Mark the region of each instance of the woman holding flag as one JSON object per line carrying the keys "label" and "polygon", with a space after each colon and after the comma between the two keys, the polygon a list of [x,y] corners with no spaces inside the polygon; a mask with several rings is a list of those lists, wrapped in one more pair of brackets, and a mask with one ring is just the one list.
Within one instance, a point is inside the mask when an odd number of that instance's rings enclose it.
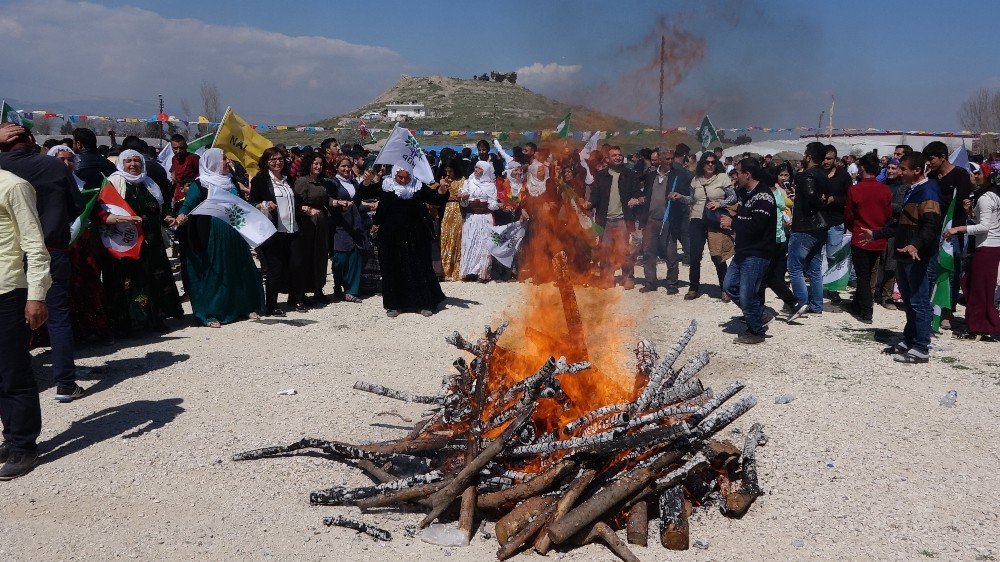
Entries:
{"label": "woman holding flag", "polygon": [[105,234],[101,236],[111,256],[104,273],[104,287],[113,327],[119,332],[128,335],[145,328],[166,331],[165,318],[182,318],[183,310],[167,257],[161,226],[164,215],[163,196],[159,188],[147,175],[143,156],[135,150],[125,150],[119,155],[116,165],[118,170],[108,178],[99,197],[101,204],[98,213],[101,222],[108,227],[115,224],[114,232],[122,234],[120,239]]}
{"label": "woman holding flag", "polygon": [[188,185],[187,193],[179,209],[177,224],[187,226],[188,246],[183,256],[181,265],[184,270],[194,316],[202,325],[217,328],[243,317],[257,318],[264,305],[264,294],[261,276],[253,261],[247,243],[230,222],[213,216],[191,214],[203,202],[225,191],[239,198],[240,193],[229,175],[230,163],[220,148],[212,148],[204,152],[199,162],[199,176]]}

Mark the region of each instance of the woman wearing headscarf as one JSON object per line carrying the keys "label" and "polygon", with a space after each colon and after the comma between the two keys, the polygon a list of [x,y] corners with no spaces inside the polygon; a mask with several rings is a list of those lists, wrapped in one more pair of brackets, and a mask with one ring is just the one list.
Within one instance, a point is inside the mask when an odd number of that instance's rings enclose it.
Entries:
{"label": "woman wearing headscarf", "polygon": [[460,267],[461,263],[463,220],[461,205],[463,185],[465,180],[459,176],[455,165],[449,162],[444,166],[441,178],[441,185],[448,185],[448,196],[441,224],[440,246],[441,262],[445,280],[452,281],[461,281]]}
{"label": "woman wearing headscarf", "polygon": [[995,300],[1000,259],[1000,171],[994,171],[989,163],[981,164],[969,163],[974,192],[971,199],[966,199],[961,202],[966,207],[970,220],[968,225],[949,228],[944,233],[944,238],[949,239],[956,234],[967,233],[974,241],[970,266],[965,275],[966,317],[968,332],[954,335],[959,338],[995,342],[1000,340],[1000,313],[996,307]]}
{"label": "woman wearing headscarf", "polygon": [[[722,229],[717,218],[725,211],[725,207],[736,203],[737,199],[732,183],[723,166],[714,153],[706,151],[696,166],[694,178],[691,183],[691,196],[671,194],[671,199],[679,200],[690,206],[690,252],[689,289],[684,298],[690,300],[698,298],[701,294],[700,288],[701,260],[707,242],[712,263],[715,267],[720,287],[723,287],[727,266],[726,260],[734,255],[735,248],[732,230]],[[723,291],[720,296],[723,301],[728,302],[729,296]]]}
{"label": "woman wearing headscarf", "polygon": [[176,224],[186,225],[188,245],[182,256],[181,263],[194,316],[202,325],[217,328],[245,317],[256,319],[264,307],[264,292],[261,276],[252,258],[248,245],[239,233],[226,221],[205,215],[189,215],[199,204],[221,192],[227,192],[239,198],[240,191],[230,177],[230,163],[220,148],[211,148],[202,155],[199,162],[199,177],[189,184],[185,198],[180,206]]}
{"label": "woman wearing headscarf", "polygon": [[421,184],[404,168],[394,166],[390,176],[383,180],[374,221],[378,229],[377,236],[382,277],[383,305],[389,318],[394,318],[403,310],[419,310],[422,315],[431,316],[445,298],[432,265],[432,254],[433,232],[425,204],[440,204],[448,199],[447,187],[439,185],[435,188]]}
{"label": "woman wearing headscarf", "polygon": [[143,233],[143,240],[138,259],[109,257],[104,270],[104,288],[113,328],[126,336],[145,328],[161,331],[166,329],[165,318],[179,318],[183,316],[183,310],[168,260],[160,223],[165,215],[163,195],[156,183],[147,177],[143,155],[134,150],[125,150],[119,155],[116,163],[117,171],[107,180],[137,215],[126,217],[113,214],[103,208],[98,211],[100,221],[105,224],[128,222],[136,223]]}
{"label": "woman wearing headscarf", "polygon": [[323,293],[323,288],[326,282],[327,270],[330,253],[329,197],[326,185],[325,162],[322,156],[310,152],[301,158],[300,166],[301,174],[294,184],[296,211],[299,231],[290,248],[290,257],[291,267],[294,275],[300,276],[300,294],[310,293],[314,294],[314,299],[304,295],[304,304],[311,305],[315,303],[328,304],[329,300]]}
{"label": "woman wearing headscarf", "polygon": [[265,265],[265,315],[282,317],[286,314],[277,307],[278,293],[289,293],[288,304],[300,313],[308,310],[302,302],[301,276],[291,268],[291,243],[299,229],[297,217],[294,190],[289,184],[283,170],[286,161],[277,147],[270,147],[264,150],[259,162],[259,171],[251,180],[249,201],[270,218],[277,232],[258,247],[258,253]]}
{"label": "woman wearing headscarf", "polygon": [[[101,268],[97,258],[103,254],[103,248],[98,235],[91,226],[91,218],[96,214],[92,213],[72,225],[71,234],[75,239],[70,248],[71,275],[70,280],[70,316],[74,336],[77,341],[85,341],[90,340],[107,341],[113,338],[107,314],[101,280]],[[66,145],[55,145],[46,153],[61,160],[69,169],[78,188],[83,191],[84,183],[75,173],[75,152]],[[84,194],[96,197],[97,189]]]}
{"label": "woman wearing headscarf", "polygon": [[561,199],[550,177],[549,167],[544,162],[535,160],[528,167],[527,178],[520,193],[521,205],[520,219],[525,225],[525,234],[518,257],[518,276],[521,281],[531,278],[534,283],[542,283],[551,280],[552,274],[551,260],[557,250],[551,245],[558,240],[560,225],[558,221],[559,210]]}
{"label": "woman wearing headscarf", "polygon": [[330,214],[330,256],[334,281],[334,299],[341,298],[345,301],[355,303],[361,302],[360,291],[364,259],[363,252],[367,243],[366,234],[366,224],[360,210],[369,207],[359,199],[354,202],[364,188],[353,179],[353,165],[352,158],[348,156],[341,156],[337,164],[335,178],[326,184]]}
{"label": "woman wearing headscarf", "polygon": [[[883,253],[879,265],[877,285],[873,288],[874,302],[889,310],[897,310],[893,297],[896,275],[896,252],[893,238],[888,238],[886,249]],[[910,186],[903,181],[899,168],[900,160],[896,158],[891,158],[886,168],[886,182],[892,193],[892,215],[889,222],[897,221],[901,213],[906,193]]]}
{"label": "woman wearing headscarf", "polygon": [[489,162],[480,160],[475,163],[473,175],[464,182],[461,193],[461,203],[466,209],[467,214],[462,228],[462,245],[460,275],[463,280],[475,278],[483,282],[489,281],[490,256],[489,249],[490,237],[494,223],[492,213],[499,208],[493,165]]}

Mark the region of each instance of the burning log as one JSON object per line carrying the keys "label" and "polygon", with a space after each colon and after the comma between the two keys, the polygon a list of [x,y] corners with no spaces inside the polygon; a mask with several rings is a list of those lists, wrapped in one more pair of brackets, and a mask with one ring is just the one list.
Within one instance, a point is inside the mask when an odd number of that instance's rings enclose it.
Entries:
{"label": "burning log", "polygon": [[675,384],[682,384],[686,382],[708,365],[710,361],[710,357],[708,351],[703,351],[689,360],[678,373],[676,379],[673,381],[671,386]]}
{"label": "burning log", "polygon": [[556,286],[560,295],[561,302],[570,340],[577,344],[580,357],[585,360],[589,358],[586,346],[586,336],[574,288],[569,282],[568,275],[568,255],[564,250],[553,256],[552,263],[553,267],[556,272]]}
{"label": "burning log", "polygon": [[[594,469],[584,469],[577,476],[557,503],[554,511],[549,521],[556,521],[565,515],[593,480],[597,473]],[[545,555],[551,546],[551,539],[546,532],[542,532],[536,540],[533,548],[540,554]]]}
{"label": "burning log", "polygon": [[741,484],[737,489],[726,494],[723,502],[720,506],[724,515],[731,517],[738,518],[743,516],[756,498],[763,493],[759,486],[757,474],[755,455],[756,449],[762,439],[763,428],[760,423],[754,423],[747,435],[742,454],[742,477]]}
{"label": "burning log", "polygon": [[520,503],[509,512],[498,520],[495,526],[495,532],[498,542],[502,547],[508,545],[515,536],[551,506],[555,506],[556,498],[552,496],[533,496]]}
{"label": "burning log", "polygon": [[404,489],[397,492],[387,493],[358,501],[354,504],[363,510],[391,506],[424,499],[436,492],[438,492],[451,482],[450,478],[445,480],[423,485]]}
{"label": "burning log", "polygon": [[361,521],[347,518],[339,516],[333,517],[325,517],[322,522],[328,526],[338,526],[352,529],[370,536],[374,541],[390,541],[392,537],[390,532]]}
{"label": "burning log", "polygon": [[583,416],[572,421],[565,425],[565,432],[572,433],[579,427],[588,425],[597,420],[606,416],[618,413],[626,413],[631,405],[629,404],[613,404],[596,409]]}
{"label": "burning log", "polygon": [[577,467],[576,462],[567,460],[557,464],[530,480],[504,491],[479,496],[478,507],[485,509],[494,509],[506,504],[523,500],[540,494],[547,490],[557,481]]}
{"label": "burning log", "polygon": [[691,399],[703,393],[705,390],[700,380],[695,378],[686,383],[677,385],[665,390],[654,397],[655,403],[654,407],[660,407],[667,406]]}
{"label": "burning log", "polygon": [[411,488],[418,485],[432,483],[443,479],[442,474],[438,471],[431,472],[373,486],[353,489],[337,487],[317,491],[310,493],[310,503],[314,505],[350,505],[359,500],[390,492]]}
{"label": "burning log", "polygon": [[416,457],[390,452],[373,451],[361,446],[356,446],[334,441],[328,441],[312,438],[305,438],[293,444],[282,446],[273,446],[239,453],[233,456],[234,461],[253,460],[277,456],[312,448],[319,449],[325,453],[338,459],[359,460],[367,460],[380,463],[393,462],[415,463],[420,464],[426,461]]}
{"label": "burning log", "polygon": [[355,390],[359,390],[387,397],[406,402],[410,402],[430,404],[437,404],[441,402],[440,397],[417,395],[407,392],[394,389],[373,383],[369,383],[362,381],[356,381],[353,387]]}
{"label": "burning log", "polygon": [[655,395],[660,389],[667,377],[671,375],[671,368],[676,360],[693,337],[697,330],[697,322],[693,319],[679,339],[668,351],[658,366],[651,372],[648,383],[642,393],[636,401],[634,407],[635,412],[641,411],[647,408]]}
{"label": "burning log", "polygon": [[661,545],[671,550],[687,550],[689,546],[689,524],[683,489],[679,484],[666,489],[662,493],[659,500],[659,508],[661,523]]}

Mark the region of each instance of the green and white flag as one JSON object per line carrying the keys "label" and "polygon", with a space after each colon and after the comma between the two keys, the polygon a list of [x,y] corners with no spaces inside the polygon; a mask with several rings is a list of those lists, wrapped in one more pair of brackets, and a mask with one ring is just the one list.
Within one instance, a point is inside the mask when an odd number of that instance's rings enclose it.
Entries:
{"label": "green and white flag", "polygon": [[7,122],[18,124],[30,130],[34,127],[34,122],[30,119],[24,117],[13,108],[4,100],[0,105],[0,123]]}
{"label": "green and white flag", "polygon": [[555,133],[558,137],[562,138],[566,137],[569,131],[570,120],[572,115],[571,111],[566,116],[555,128]]}
{"label": "green and white flag", "polygon": [[[939,247],[937,276],[933,290],[931,301],[933,308],[933,314],[931,323],[932,331],[938,332],[944,312],[952,310],[951,293],[951,275],[955,268],[955,258],[954,237],[947,240],[942,239]],[[952,227],[954,210],[957,198],[953,198],[947,211],[942,230],[942,234]]]}
{"label": "green and white flag", "polygon": [[80,193],[84,201],[84,207],[82,212],[74,221],[71,225],[71,238],[70,245],[74,245],[89,223],[89,218],[97,201],[98,196],[101,190],[96,188],[95,189],[85,190]]}
{"label": "green and white flag", "polygon": [[212,216],[229,224],[243,237],[251,248],[256,248],[277,231],[269,218],[249,203],[225,190],[212,190],[208,198],[193,209],[190,214]]}
{"label": "green and white flag", "polygon": [[193,140],[188,144],[187,151],[190,153],[198,154],[200,156],[206,150],[212,147],[213,143],[214,143],[216,134],[213,132]]}
{"label": "green and white flag", "polygon": [[697,133],[697,137],[700,142],[703,149],[707,149],[713,142],[720,142],[717,132],[707,115],[703,119]]}
{"label": "green and white flag", "polygon": [[841,244],[836,247],[827,257],[827,268],[823,278],[824,289],[830,291],[842,291],[847,289],[850,278],[851,268],[851,242],[852,236],[850,232],[846,232],[842,239]]}

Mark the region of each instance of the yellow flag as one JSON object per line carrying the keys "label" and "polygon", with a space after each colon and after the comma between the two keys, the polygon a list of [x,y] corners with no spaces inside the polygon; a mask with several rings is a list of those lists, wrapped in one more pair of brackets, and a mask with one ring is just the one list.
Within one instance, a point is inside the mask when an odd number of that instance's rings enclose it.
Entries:
{"label": "yellow flag", "polygon": [[272,142],[260,134],[247,122],[232,111],[230,106],[226,112],[217,131],[213,147],[221,148],[231,158],[238,160],[247,170],[251,177],[256,174],[258,167],[258,161],[265,149],[273,146]]}
{"label": "yellow flag", "polygon": [[208,123],[210,122],[208,118],[204,116],[199,115],[198,118],[197,122],[200,123]]}

